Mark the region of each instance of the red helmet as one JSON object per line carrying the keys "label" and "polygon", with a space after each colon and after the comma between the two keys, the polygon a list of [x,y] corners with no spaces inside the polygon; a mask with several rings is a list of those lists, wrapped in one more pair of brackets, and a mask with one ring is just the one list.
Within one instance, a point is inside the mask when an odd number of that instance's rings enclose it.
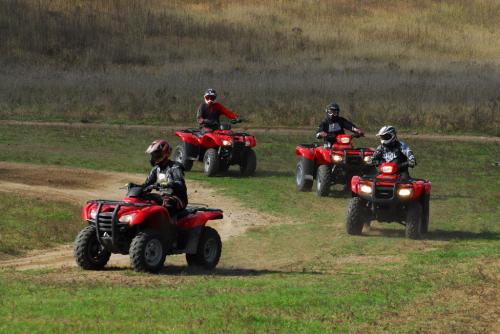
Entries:
{"label": "red helmet", "polygon": [[146,154],[150,154],[151,158],[150,157],[150,162],[152,166],[158,165],[166,161],[170,157],[171,151],[171,147],[167,141],[162,139],[157,139],[150,144],[145,152]]}

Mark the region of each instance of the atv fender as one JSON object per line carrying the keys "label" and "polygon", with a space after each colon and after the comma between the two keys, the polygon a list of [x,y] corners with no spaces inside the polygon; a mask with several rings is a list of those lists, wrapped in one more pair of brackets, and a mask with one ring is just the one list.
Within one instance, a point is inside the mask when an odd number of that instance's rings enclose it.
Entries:
{"label": "atv fender", "polygon": [[183,142],[185,142],[192,145],[197,146],[200,144],[198,137],[197,137],[191,133],[188,133],[180,131],[176,131],[175,134],[177,136],[181,138]]}
{"label": "atv fender", "polygon": [[214,133],[208,133],[204,135],[201,140],[201,144],[204,148],[208,149],[209,148],[214,148],[222,146],[222,139]]}
{"label": "atv fender", "polygon": [[331,155],[331,150],[328,148],[322,147],[316,149],[315,154],[316,161],[318,165],[328,165],[332,164]]}
{"label": "atv fender", "polygon": [[171,224],[171,220],[168,211],[162,206],[150,206],[139,211],[137,214],[129,224],[130,227],[138,226],[147,223],[149,228],[156,229],[161,229],[163,225]]}
{"label": "atv fender", "polygon": [[297,145],[295,151],[296,155],[299,156],[303,157],[305,159],[309,160],[314,161],[314,148],[304,146],[300,145]]}

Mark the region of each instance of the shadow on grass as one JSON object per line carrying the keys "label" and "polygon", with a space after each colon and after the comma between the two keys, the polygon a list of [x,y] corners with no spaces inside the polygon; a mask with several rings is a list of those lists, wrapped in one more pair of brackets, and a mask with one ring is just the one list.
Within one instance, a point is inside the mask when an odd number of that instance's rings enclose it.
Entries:
{"label": "shadow on grass", "polygon": [[289,271],[285,271],[262,269],[233,268],[217,268],[214,270],[206,270],[202,268],[184,266],[166,265],[160,273],[162,275],[171,275],[194,276],[220,276],[224,277],[249,276],[259,276],[271,274],[286,274],[284,275],[297,274],[320,275],[323,273],[317,272]]}
{"label": "shadow on grass", "polygon": [[446,241],[453,240],[500,240],[500,232],[495,232],[487,231],[481,232],[459,231],[434,230],[433,230],[428,232],[424,237],[425,239]]}
{"label": "shadow on grass", "polygon": [[[481,232],[459,231],[453,231],[441,230],[432,230],[425,234],[423,234],[420,240],[436,240],[440,241],[463,240],[500,240],[500,232],[495,232],[487,231]],[[372,226],[368,234],[364,233],[365,237],[377,237],[400,238],[405,238],[405,230],[403,226],[401,229],[389,229],[377,228]],[[376,232],[376,235],[371,233]]]}

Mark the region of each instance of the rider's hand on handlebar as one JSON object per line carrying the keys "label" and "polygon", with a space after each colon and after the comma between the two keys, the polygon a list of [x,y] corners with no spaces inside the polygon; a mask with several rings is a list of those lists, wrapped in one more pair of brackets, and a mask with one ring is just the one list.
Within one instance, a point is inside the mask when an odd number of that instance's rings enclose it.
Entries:
{"label": "rider's hand on handlebar", "polygon": [[321,131],[323,132],[319,132],[318,135],[319,138],[326,138],[328,136],[327,132]]}

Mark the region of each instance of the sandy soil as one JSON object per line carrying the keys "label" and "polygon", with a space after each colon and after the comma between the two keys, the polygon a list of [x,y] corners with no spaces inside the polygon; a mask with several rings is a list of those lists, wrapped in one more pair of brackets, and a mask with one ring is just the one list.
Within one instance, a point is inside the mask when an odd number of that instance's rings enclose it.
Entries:
{"label": "sandy soil", "polygon": [[[50,199],[63,201],[82,206],[88,199],[121,199],[124,194],[123,186],[128,182],[142,182],[145,176],[141,174],[118,173],[95,171],[82,169],[0,162],[0,192],[18,193],[44,199],[50,193]],[[188,181],[190,203],[202,203],[212,207],[224,209],[224,219],[210,222],[211,226],[217,229],[223,240],[243,234],[248,228],[280,223],[280,219],[244,207],[236,200],[225,196],[199,183],[192,181]],[[72,250],[72,245],[64,245],[48,250],[37,250],[29,252],[27,256],[0,261],[0,267],[8,267],[21,270],[30,269],[70,267],[75,266]],[[128,256],[114,254],[109,262],[109,266],[129,266],[129,260]]]}

